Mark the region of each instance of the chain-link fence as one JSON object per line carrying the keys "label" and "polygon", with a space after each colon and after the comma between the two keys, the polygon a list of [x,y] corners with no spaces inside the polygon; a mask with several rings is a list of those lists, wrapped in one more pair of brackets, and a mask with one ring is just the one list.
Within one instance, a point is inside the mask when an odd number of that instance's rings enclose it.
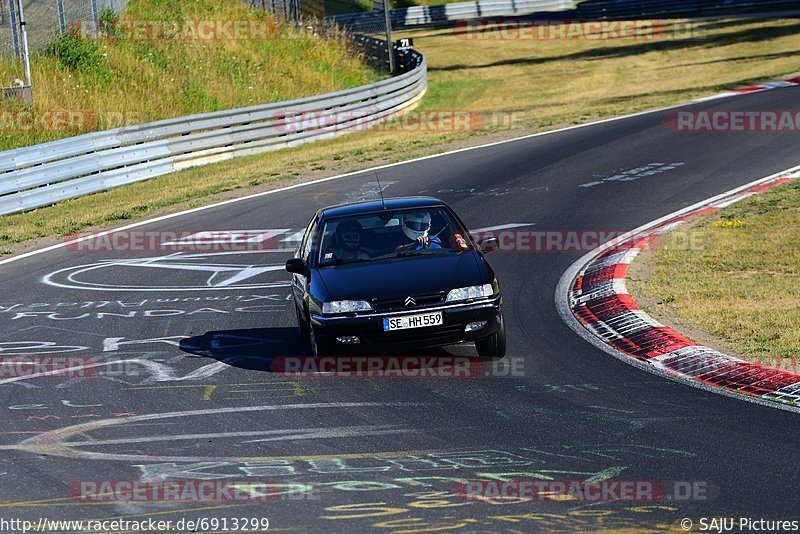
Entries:
{"label": "chain-link fence", "polygon": [[[326,20],[334,21],[342,27],[353,33],[376,36],[384,36],[386,28],[386,18],[382,0],[366,3],[362,0],[355,2],[348,0],[329,0],[326,4],[326,15]],[[359,22],[357,26],[350,24],[354,18]],[[361,6],[361,9],[353,10],[354,6]],[[390,18],[392,17],[390,10]]]}
{"label": "chain-link fence", "polygon": [[374,5],[372,0],[324,0],[324,6],[325,16],[330,16],[362,12],[371,11]]}
{"label": "chain-link fence", "polygon": [[0,64],[4,67],[0,73],[0,84],[2,98],[21,98],[26,101],[31,102],[31,88],[22,81],[24,70],[23,60],[24,52],[24,41],[21,21],[24,17],[29,52],[43,51],[56,36],[68,31],[70,26],[81,21],[98,21],[103,11],[109,9],[119,13],[124,9],[127,0],[0,0]]}
{"label": "chain-link fence", "polygon": [[[88,20],[98,20],[103,10],[110,9],[120,14],[124,8],[127,0],[21,0],[22,8],[25,19],[29,47],[31,51],[43,50],[56,34],[65,32],[75,22]],[[0,54],[4,57],[21,57],[22,42],[20,33],[18,0],[0,0]]]}
{"label": "chain-link fence", "polygon": [[270,12],[278,18],[282,20],[291,21],[295,22],[300,20],[301,12],[301,4],[300,0],[246,0],[246,3],[254,7],[262,9]]}

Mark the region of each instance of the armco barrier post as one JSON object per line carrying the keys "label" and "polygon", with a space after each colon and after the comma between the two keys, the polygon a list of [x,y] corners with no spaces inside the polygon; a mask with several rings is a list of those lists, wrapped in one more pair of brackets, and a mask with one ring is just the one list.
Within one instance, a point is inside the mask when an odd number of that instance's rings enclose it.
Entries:
{"label": "armco barrier post", "polygon": [[389,5],[389,0],[383,0],[383,6],[385,26],[386,42],[389,67],[389,72],[394,74],[396,70],[392,36],[391,15],[391,11]]}
{"label": "armco barrier post", "polygon": [[21,46],[22,50],[25,75],[25,85],[31,88],[31,102],[32,100],[32,89],[31,76],[30,61],[26,26],[23,9],[22,0],[17,0],[20,30]]}
{"label": "armco barrier post", "polygon": [[58,20],[60,33],[62,35],[64,35],[66,31],[66,20],[63,2],[63,0],[56,0]]}

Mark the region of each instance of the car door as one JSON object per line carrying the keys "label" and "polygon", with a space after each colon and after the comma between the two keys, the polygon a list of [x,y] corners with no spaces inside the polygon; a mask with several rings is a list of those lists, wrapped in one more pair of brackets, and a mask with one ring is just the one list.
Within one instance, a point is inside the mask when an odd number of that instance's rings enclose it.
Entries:
{"label": "car door", "polygon": [[[316,215],[309,224],[295,253],[294,257],[298,257],[308,264],[311,251],[313,247],[313,237],[317,227],[318,219]],[[307,297],[309,278],[303,274],[293,273],[291,282],[293,294],[298,310],[306,310],[304,304]]]}

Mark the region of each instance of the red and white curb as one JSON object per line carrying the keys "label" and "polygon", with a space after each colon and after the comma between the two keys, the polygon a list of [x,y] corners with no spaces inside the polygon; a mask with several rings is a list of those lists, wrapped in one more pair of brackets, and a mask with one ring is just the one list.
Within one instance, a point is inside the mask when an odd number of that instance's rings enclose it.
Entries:
{"label": "red and white curb", "polygon": [[800,170],[798,166],[698,203],[629,232],[582,257],[561,277],[556,293],[556,304],[562,319],[584,338],[616,357],[657,374],[702,388],[759,402],[800,412],[800,375],[733,357],[701,345],[669,327],[660,324],[641,310],[626,289],[625,280],[630,263],[646,245],[689,219],[721,208],[799,177]]}
{"label": "red and white curb", "polygon": [[692,101],[694,102],[700,102],[722,98],[763,91],[780,88],[800,85],[800,76],[786,80],[778,80],[726,91],[712,96],[698,98]]}

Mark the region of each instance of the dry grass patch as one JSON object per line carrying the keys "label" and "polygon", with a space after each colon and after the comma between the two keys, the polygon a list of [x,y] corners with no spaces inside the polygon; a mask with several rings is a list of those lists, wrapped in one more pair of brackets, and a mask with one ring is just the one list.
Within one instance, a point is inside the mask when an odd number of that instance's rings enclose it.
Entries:
{"label": "dry grass patch", "polygon": [[643,279],[632,278],[631,289],[635,297],[640,297],[647,311],[667,322],[695,328],[716,338],[720,347],[752,360],[772,365],[786,366],[785,358],[796,364],[800,359],[800,234],[796,231],[800,217],[800,183],[796,182],[731,206],[698,221],[691,229],[667,238],[663,246],[634,263],[636,273],[648,272]]}

